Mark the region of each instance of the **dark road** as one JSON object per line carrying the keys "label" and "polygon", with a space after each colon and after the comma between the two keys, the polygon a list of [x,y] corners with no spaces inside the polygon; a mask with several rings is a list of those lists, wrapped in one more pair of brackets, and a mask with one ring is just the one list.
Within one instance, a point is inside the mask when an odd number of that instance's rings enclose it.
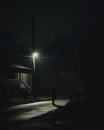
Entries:
{"label": "dark road", "polygon": [[[57,107],[53,106],[51,101],[41,101],[43,102],[38,102],[26,104],[18,105],[11,107],[10,107],[7,109],[0,110],[1,126],[5,128],[6,127],[8,126],[8,128],[11,127],[11,128],[17,125],[19,126],[20,125],[26,121],[30,120],[32,118],[37,117],[44,114],[57,109]],[[63,106],[64,105],[69,101],[67,100],[56,100],[56,104]]]}

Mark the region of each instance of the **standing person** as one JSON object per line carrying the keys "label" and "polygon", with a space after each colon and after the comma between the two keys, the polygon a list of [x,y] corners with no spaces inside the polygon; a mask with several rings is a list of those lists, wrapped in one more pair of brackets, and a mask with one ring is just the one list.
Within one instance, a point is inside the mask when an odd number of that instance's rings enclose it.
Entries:
{"label": "standing person", "polygon": [[56,92],[54,87],[52,90],[51,96],[52,98],[52,105],[56,105],[55,104]]}

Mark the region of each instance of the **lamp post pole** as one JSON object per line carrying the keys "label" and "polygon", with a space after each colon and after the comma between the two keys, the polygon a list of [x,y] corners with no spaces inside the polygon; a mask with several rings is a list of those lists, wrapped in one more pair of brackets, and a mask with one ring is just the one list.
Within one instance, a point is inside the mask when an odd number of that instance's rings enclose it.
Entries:
{"label": "lamp post pole", "polygon": [[[35,57],[32,57],[32,87],[31,94],[32,96],[36,96],[36,92],[35,81],[34,82],[35,78]],[[34,15],[32,18],[32,49],[33,53],[35,50],[34,41],[35,41],[35,37],[34,24],[35,20],[34,19]]]}

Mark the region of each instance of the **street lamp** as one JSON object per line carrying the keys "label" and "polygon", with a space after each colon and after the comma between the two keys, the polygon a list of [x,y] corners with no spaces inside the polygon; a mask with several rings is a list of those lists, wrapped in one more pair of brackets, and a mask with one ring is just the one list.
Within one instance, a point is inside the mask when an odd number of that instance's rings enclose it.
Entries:
{"label": "street lamp", "polygon": [[32,59],[37,58],[39,57],[39,54],[40,53],[37,52],[33,53],[32,57],[34,58]]}
{"label": "street lamp", "polygon": [[35,73],[36,69],[35,71],[36,67],[35,69],[36,63],[36,59],[39,58],[39,53],[38,52],[34,52],[32,55],[32,60],[33,58],[32,63],[33,61],[32,69],[33,67],[32,74],[32,95],[35,96],[36,96],[36,92],[35,81],[33,80],[36,80],[36,75]]}
{"label": "street lamp", "polygon": [[32,60],[33,58],[32,63],[33,61],[32,69],[33,67],[32,72],[32,95],[35,96],[36,96],[36,59],[46,58],[50,58],[48,57],[41,57],[39,53],[38,52],[34,52],[32,55]]}
{"label": "street lamp", "polygon": [[35,65],[36,63],[35,62],[36,58],[39,58],[39,53],[38,52],[34,52],[32,55],[33,61],[33,72],[35,72]]}

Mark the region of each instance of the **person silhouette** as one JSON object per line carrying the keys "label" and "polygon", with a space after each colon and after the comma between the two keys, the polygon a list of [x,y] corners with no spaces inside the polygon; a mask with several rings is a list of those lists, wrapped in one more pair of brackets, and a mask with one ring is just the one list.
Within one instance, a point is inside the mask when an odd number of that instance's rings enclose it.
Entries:
{"label": "person silhouette", "polygon": [[55,87],[54,89],[53,87],[51,95],[52,99],[52,105],[55,105],[56,93]]}

